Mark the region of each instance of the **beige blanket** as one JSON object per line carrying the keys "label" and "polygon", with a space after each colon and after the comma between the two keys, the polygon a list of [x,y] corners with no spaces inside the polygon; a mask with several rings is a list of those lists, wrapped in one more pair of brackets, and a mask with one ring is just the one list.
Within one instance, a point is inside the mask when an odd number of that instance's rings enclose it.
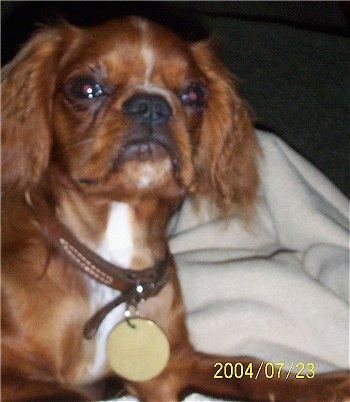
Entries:
{"label": "beige blanket", "polygon": [[[260,162],[260,201],[254,221],[248,226],[236,219],[226,223],[211,216],[203,201],[199,213],[195,213],[189,202],[185,203],[180,213],[174,218],[170,233],[170,247],[176,258],[187,311],[187,320],[192,340],[198,349],[207,352],[234,355],[251,355],[268,362],[282,362],[289,368],[292,363],[314,363],[316,373],[349,367],[349,243],[348,200],[317,170],[274,135],[262,132],[256,132],[264,154]],[[208,400],[198,395],[191,395],[190,400]],[[135,400],[127,397],[122,400]]]}

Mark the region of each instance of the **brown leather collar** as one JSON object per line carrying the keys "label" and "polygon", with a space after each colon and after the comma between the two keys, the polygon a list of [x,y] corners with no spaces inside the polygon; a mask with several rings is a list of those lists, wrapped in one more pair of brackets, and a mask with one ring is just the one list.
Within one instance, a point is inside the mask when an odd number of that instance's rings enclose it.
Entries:
{"label": "brown leather collar", "polygon": [[104,260],[79,241],[63,224],[59,222],[55,216],[49,209],[46,202],[40,197],[33,193],[25,192],[25,199],[27,203],[33,211],[42,231],[44,236],[69,263],[73,267],[83,272],[95,280],[105,285],[122,292],[117,298],[105,306],[89,319],[84,328],[84,336],[88,339],[92,338],[96,333],[101,323],[108,313],[120,304],[124,302],[138,302],[155,294],[166,284],[169,278],[169,265],[170,255],[168,250],[164,259],[157,262],[154,266],[141,270],[126,269],[110,263]]}

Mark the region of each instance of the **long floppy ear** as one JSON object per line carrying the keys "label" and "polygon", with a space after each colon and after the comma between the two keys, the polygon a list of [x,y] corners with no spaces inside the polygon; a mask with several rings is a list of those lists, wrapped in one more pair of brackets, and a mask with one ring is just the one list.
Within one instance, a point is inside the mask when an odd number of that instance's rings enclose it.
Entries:
{"label": "long floppy ear", "polygon": [[216,57],[208,40],[193,44],[192,48],[193,54],[199,67],[206,77],[208,88],[208,98],[202,126],[197,154],[195,160],[197,175],[196,190],[197,194],[207,194],[218,208],[220,212],[226,215],[232,213],[237,207],[245,214],[250,213],[256,199],[258,183],[257,160],[259,150],[254,133],[254,127],[248,111],[244,102],[237,93],[233,85],[232,76]]}
{"label": "long floppy ear", "polygon": [[2,190],[25,189],[36,184],[39,180],[48,163],[51,144],[51,124],[50,117],[52,106],[52,100],[61,44],[60,30],[47,28],[38,33],[25,45],[11,62],[2,69]]}

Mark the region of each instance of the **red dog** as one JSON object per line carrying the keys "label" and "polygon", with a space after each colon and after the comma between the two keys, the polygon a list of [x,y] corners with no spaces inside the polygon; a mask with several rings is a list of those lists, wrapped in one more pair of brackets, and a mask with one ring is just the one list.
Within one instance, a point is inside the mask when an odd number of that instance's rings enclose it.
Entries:
{"label": "red dog", "polygon": [[[141,19],[132,17],[93,28],[79,29],[66,24],[37,33],[5,69],[2,93],[3,165],[2,382],[3,401],[18,400],[93,400],[103,396],[99,383],[113,374],[111,367],[122,377],[127,391],[146,401],[175,401],[186,392],[194,391],[253,401],[338,401],[346,395],[346,373],[320,376],[312,380],[250,379],[214,379],[214,362],[242,362],[245,368],[259,363],[248,357],[211,356],[196,352],[190,344],[185,324],[183,303],[175,268],[168,250],[166,231],[167,223],[186,195],[197,198],[206,196],[222,215],[251,213],[256,198],[257,182],[256,159],[258,151],[247,110],[232,85],[228,73],[215,57],[207,42],[189,44],[161,27]],[[137,353],[138,344],[132,336],[146,336],[149,325],[153,328],[141,351]],[[112,330],[117,323],[127,331],[125,336]],[[123,317],[124,310],[131,315],[126,322]],[[141,318],[134,318],[134,308]]]}

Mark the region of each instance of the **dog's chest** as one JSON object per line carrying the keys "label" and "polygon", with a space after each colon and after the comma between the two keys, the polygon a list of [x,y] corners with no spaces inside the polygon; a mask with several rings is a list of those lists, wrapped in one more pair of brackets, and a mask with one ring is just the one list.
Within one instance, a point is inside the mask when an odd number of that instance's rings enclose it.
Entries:
{"label": "dog's chest", "polygon": [[135,250],[134,239],[135,238],[134,231],[135,229],[133,225],[131,208],[125,203],[112,203],[109,213],[106,228],[103,234],[99,245],[96,251],[101,257],[107,261],[124,268],[129,268],[131,264]]}
{"label": "dog's chest", "polygon": [[[132,217],[130,207],[124,203],[112,203],[105,231],[96,252],[105,260],[124,268],[129,268],[133,258],[135,246],[134,245],[134,229],[132,223]],[[108,366],[106,356],[106,342],[109,334],[115,325],[123,319],[123,314],[126,306],[122,304],[109,313],[103,321],[95,337],[95,351],[94,360],[89,375],[93,378],[97,378],[101,376],[108,370]],[[91,308],[91,314],[93,314],[118,296],[120,292],[91,280],[90,304]]]}

